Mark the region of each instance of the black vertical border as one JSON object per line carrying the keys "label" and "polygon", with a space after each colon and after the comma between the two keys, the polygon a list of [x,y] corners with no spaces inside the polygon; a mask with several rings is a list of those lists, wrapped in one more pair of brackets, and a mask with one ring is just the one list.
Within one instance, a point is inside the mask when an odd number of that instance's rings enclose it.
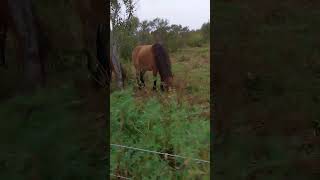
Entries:
{"label": "black vertical border", "polygon": [[210,0],[210,179],[213,179],[213,172],[214,167],[213,156],[213,151],[214,133],[213,128],[214,130],[214,123],[215,115],[214,113],[215,101],[214,80],[215,76],[213,55],[214,55],[214,45],[213,41],[214,35],[214,23],[215,25],[214,17],[214,13],[213,15],[214,9],[214,1],[212,1]]}
{"label": "black vertical border", "polygon": [[[111,139],[110,134],[110,87],[109,85],[107,89],[106,104],[106,142],[106,151],[105,149],[107,156],[107,170],[106,168],[107,175],[107,179],[110,179],[110,137]],[[110,57],[110,19],[110,0],[106,0],[106,22],[108,29],[107,36],[108,34],[108,48],[107,53],[108,51],[108,56],[106,57]]]}

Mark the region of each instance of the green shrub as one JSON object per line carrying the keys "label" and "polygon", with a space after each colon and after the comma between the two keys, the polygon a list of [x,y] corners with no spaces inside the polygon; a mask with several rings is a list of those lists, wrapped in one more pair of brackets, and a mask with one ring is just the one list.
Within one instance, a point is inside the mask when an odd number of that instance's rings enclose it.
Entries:
{"label": "green shrub", "polygon": [[187,45],[191,47],[201,47],[203,43],[203,39],[201,34],[197,32],[195,32],[191,34],[187,41]]}

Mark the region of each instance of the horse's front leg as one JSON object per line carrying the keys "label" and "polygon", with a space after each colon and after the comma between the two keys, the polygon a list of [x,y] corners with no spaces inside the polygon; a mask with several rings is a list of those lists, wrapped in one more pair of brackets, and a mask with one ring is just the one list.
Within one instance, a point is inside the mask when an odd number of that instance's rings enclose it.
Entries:
{"label": "horse's front leg", "polygon": [[144,77],[143,79],[145,72],[146,71],[140,71],[140,80],[143,88],[144,86],[145,88],[145,86]]}
{"label": "horse's front leg", "polygon": [[139,88],[140,89],[141,89],[140,76],[140,71],[137,70],[136,73],[136,81]]}
{"label": "horse's front leg", "polygon": [[164,83],[165,82],[161,81],[160,86],[161,91],[163,92],[165,90],[164,87]]}
{"label": "horse's front leg", "polygon": [[157,87],[156,89],[157,77],[157,71],[154,70],[153,73],[153,84],[154,82],[153,86],[153,90],[156,91]]}

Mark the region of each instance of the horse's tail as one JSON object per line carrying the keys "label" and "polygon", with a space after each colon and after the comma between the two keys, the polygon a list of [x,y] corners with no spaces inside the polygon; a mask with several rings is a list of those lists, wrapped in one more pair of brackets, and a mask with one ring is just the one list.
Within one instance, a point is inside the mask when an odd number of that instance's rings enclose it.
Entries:
{"label": "horse's tail", "polygon": [[160,44],[158,43],[156,43],[152,45],[152,49],[155,59],[156,65],[159,71],[159,73],[162,79],[165,79],[169,77],[172,77],[171,64],[169,56],[167,52],[164,47]]}

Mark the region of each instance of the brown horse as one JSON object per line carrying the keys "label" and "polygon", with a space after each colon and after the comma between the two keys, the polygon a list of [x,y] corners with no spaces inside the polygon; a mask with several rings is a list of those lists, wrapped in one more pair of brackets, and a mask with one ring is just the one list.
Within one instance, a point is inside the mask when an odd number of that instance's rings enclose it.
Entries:
{"label": "brown horse", "polygon": [[156,43],[152,45],[142,45],[138,46],[133,50],[132,54],[132,58],[136,72],[136,77],[137,83],[139,87],[140,88],[145,86],[144,79],[143,77],[146,71],[152,71],[153,73],[154,81],[153,90],[156,90],[156,86],[157,76],[158,72],[159,72],[161,80],[160,87],[162,91],[165,90],[169,90],[170,87],[172,87],[172,83],[173,77],[171,69],[171,64],[169,56],[165,49],[161,44],[157,43]]}

